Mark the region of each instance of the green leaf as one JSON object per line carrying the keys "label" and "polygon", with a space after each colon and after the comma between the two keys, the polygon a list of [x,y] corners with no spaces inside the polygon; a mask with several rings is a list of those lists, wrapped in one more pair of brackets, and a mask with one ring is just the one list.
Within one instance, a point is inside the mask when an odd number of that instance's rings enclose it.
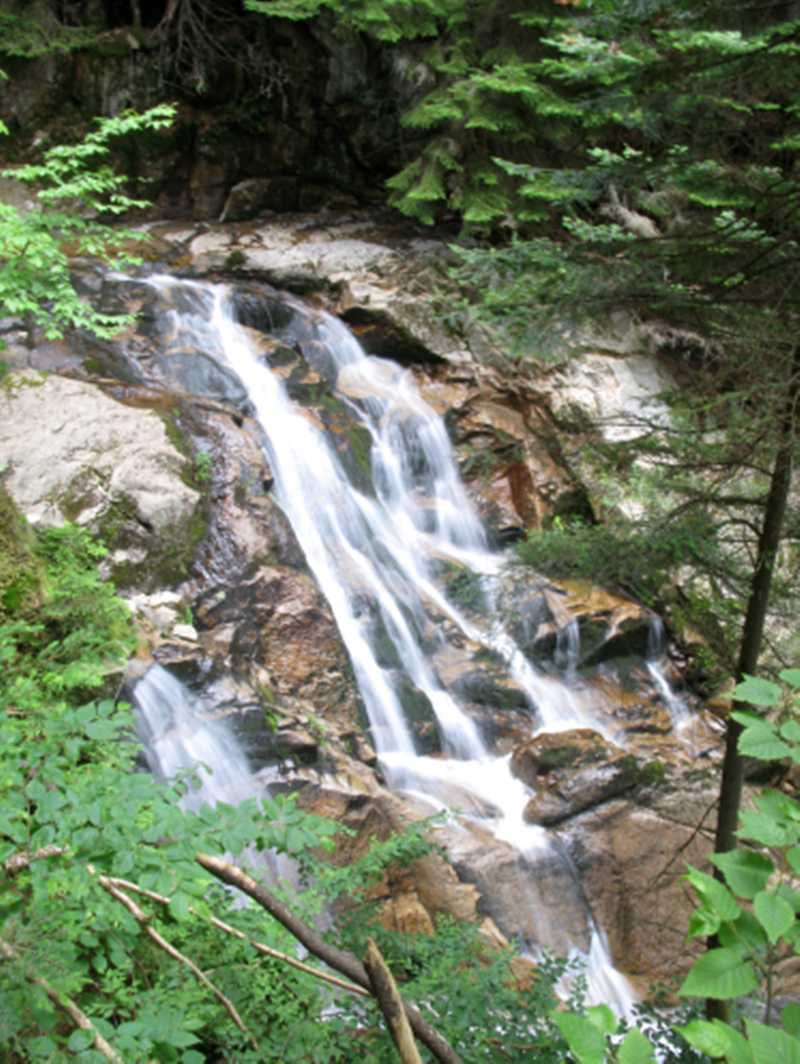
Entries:
{"label": "green leaf", "polygon": [[691,1047],[713,1058],[721,1058],[725,1056],[730,1043],[730,1040],[723,1024],[718,1021],[707,1021],[698,1019],[692,1021],[684,1027],[676,1027],[677,1031],[681,1034]]}
{"label": "green leaf", "polygon": [[787,933],[794,923],[795,919],[794,911],[789,903],[774,893],[767,891],[761,891],[754,897],[754,909],[757,917],[764,928],[771,942],[775,945],[779,938]]}
{"label": "green leaf", "polygon": [[700,906],[694,910],[690,917],[687,938],[701,937],[706,938],[719,932],[722,926],[722,921],[718,913],[704,906]]}
{"label": "green leaf", "polygon": [[770,1027],[750,1021],[746,1021],[747,1034],[753,1053],[754,1064],[800,1064],[800,1041],[791,1035],[776,1028]]}
{"label": "green leaf", "polygon": [[617,1064],[645,1064],[653,1059],[653,1048],[644,1034],[635,1028],[631,1028],[618,1048]]}
{"label": "green leaf", "polygon": [[618,1028],[618,1019],[614,1013],[608,1005],[603,1004],[587,1008],[586,1013],[586,1017],[601,1034],[615,1034]]}
{"label": "green leaf", "polygon": [[720,948],[707,951],[693,966],[678,993],[683,996],[691,995],[725,1000],[744,995],[757,988],[758,982],[752,966],[741,959],[737,951],[727,948]]}
{"label": "green leaf", "polygon": [[781,1023],[788,1033],[796,1037],[800,1035],[800,1003],[796,1002],[790,1002],[783,1010],[781,1014]]}
{"label": "green leaf", "polygon": [[782,682],[793,688],[800,688],[800,669],[794,668],[780,670],[779,677]]}
{"label": "green leaf", "polygon": [[709,855],[711,862],[724,873],[727,883],[737,895],[751,901],[758,892],[764,890],[770,877],[774,872],[773,862],[763,854],[746,850],[735,850],[726,853]]}
{"label": "green leaf", "polygon": [[745,729],[739,737],[738,748],[741,754],[753,757],[763,761],[779,760],[790,755],[791,751],[790,747],[776,735],[774,731],[764,726],[753,726]]}
{"label": "green leaf", "polygon": [[767,707],[775,706],[779,704],[782,692],[780,686],[762,678],[746,675],[744,681],[736,685],[731,695],[734,700],[748,703],[752,705]]}
{"label": "green leaf", "polygon": [[682,879],[691,883],[704,906],[709,908],[725,921],[733,921],[740,915],[741,910],[732,894],[726,886],[707,874],[701,872],[687,863],[688,873]]}
{"label": "green leaf", "polygon": [[593,1023],[582,1017],[570,1012],[556,1012],[552,1015],[578,1064],[604,1064],[606,1052],[606,1042],[605,1038]]}
{"label": "green leaf", "polygon": [[70,1051],[77,1053],[89,1048],[94,1042],[95,1035],[94,1031],[78,1029],[72,1032],[66,1045]]}
{"label": "green leaf", "polygon": [[107,720],[95,720],[88,723],[85,727],[84,731],[88,738],[96,741],[116,739],[118,729],[115,724]]}
{"label": "green leaf", "polygon": [[200,1040],[197,1036],[186,1030],[177,1029],[170,1032],[166,1035],[164,1039],[167,1043],[180,1048],[185,1048],[195,1044]]}
{"label": "green leaf", "polygon": [[172,896],[169,903],[169,911],[177,920],[182,921],[189,917],[190,901],[185,894],[179,893]]}
{"label": "green leaf", "polygon": [[790,720],[782,725],[780,729],[780,734],[787,740],[793,742],[800,742],[800,722],[794,720]]}
{"label": "green leaf", "polygon": [[732,924],[723,924],[718,931],[719,942],[721,946],[734,950],[741,956],[748,956],[759,955],[765,952],[768,944],[766,935],[760,922],[752,912],[743,910],[739,918]]}

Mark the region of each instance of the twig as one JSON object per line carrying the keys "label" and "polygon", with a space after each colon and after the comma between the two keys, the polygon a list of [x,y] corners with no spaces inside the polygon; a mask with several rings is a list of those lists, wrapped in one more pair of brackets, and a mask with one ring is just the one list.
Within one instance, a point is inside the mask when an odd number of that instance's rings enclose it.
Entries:
{"label": "twig", "polygon": [[[371,996],[368,990],[308,965],[284,953],[255,940],[212,915],[208,919],[217,928],[243,941],[247,941],[252,947],[263,954],[283,962],[319,979],[356,994],[367,997]],[[170,899],[125,880],[108,877],[110,883],[124,890],[132,890],[162,905],[169,906]],[[189,913],[201,919],[203,919],[194,907],[189,907]]]}
{"label": "twig", "polygon": [[403,1064],[422,1064],[421,1058],[417,1049],[409,1022],[404,1012],[402,999],[390,971],[373,938],[367,937],[368,948],[363,961],[368,974],[374,995],[386,1020],[390,1032]]}
{"label": "twig", "polygon": [[[94,1040],[93,1044],[95,1049],[114,1064],[125,1064],[124,1060],[94,1027],[91,1021],[69,997],[55,988],[43,978],[28,974],[28,980],[41,988],[57,1008],[67,1015],[72,1022],[80,1029],[92,1033]],[[0,955],[9,960],[16,960],[18,956],[10,944],[0,938]]]}
{"label": "twig", "polygon": [[249,1040],[253,1048],[258,1052],[258,1044],[242,1020],[233,1004],[188,957],[183,954],[157,931],[149,925],[149,918],[133,899],[115,886],[107,877],[99,876],[98,883],[113,897],[126,907],[151,939],[165,952],[174,959],[187,966],[195,976],[220,1002],[227,1011],[238,1028]]}
{"label": "twig", "polygon": [[[361,962],[352,954],[339,950],[325,942],[318,933],[298,918],[273,894],[241,870],[219,857],[197,853],[196,859],[199,864],[223,882],[238,888],[252,898],[281,923],[313,954],[360,986],[372,992],[371,984],[366,970]],[[416,1007],[403,1000],[404,1011],[415,1034],[442,1064],[463,1064],[459,1056],[446,1040],[422,1016]]]}

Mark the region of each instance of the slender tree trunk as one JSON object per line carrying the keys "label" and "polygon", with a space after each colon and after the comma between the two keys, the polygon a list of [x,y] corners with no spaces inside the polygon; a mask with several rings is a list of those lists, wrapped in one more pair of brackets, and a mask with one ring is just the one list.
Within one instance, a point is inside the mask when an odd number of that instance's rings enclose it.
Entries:
{"label": "slender tree trunk", "polygon": [[[791,482],[796,442],[797,408],[800,395],[800,344],[794,350],[788,398],[781,422],[780,433],[758,545],[756,561],[752,577],[737,667],[737,682],[741,682],[747,675],[755,675],[757,671],[772,581]],[[726,853],[736,848],[736,831],[744,777],[744,759],[737,748],[742,728],[737,722],[729,719],[718,807],[718,818],[714,853]],[[717,1018],[729,1022],[729,1005],[727,1001],[708,999],[706,1010],[709,1019]],[[709,949],[719,945],[715,935],[709,942]],[[721,870],[715,869],[714,876],[723,881]]]}
{"label": "slender tree trunk", "polygon": [[[794,352],[788,400],[781,422],[781,429],[757,551],[756,564],[753,572],[737,667],[737,682],[741,682],[746,675],[755,675],[757,671],[773,573],[776,562],[791,481],[796,441],[797,406],[800,395],[800,344]],[[724,853],[736,848],[735,833],[742,791],[744,760],[738,750],[738,741],[743,727],[730,719],[728,727],[719,802],[718,820],[714,853]]]}

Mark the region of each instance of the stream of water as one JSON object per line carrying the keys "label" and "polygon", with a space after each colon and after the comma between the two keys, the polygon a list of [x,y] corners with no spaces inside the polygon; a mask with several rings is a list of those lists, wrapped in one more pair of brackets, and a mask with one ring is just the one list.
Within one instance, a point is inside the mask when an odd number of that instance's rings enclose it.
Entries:
{"label": "stream of water", "polygon": [[[529,923],[537,928],[522,945],[533,954],[550,945],[563,953],[564,935],[552,935],[549,914],[536,910],[536,880],[541,861],[564,861],[544,829],[524,822],[523,809],[532,792],[509,772],[509,757],[491,757],[477,725],[440,681],[427,650],[447,638],[430,618],[442,616],[461,639],[485,648],[501,661],[530,704],[531,734],[589,727],[604,735],[605,727],[592,711],[595,702],[574,682],[578,650],[577,624],[561,632],[555,658],[563,679],[535,667],[491,610],[483,623],[450,599],[435,575],[442,562],[470,571],[490,600],[505,578],[503,556],[489,548],[484,528],[474,514],[461,483],[444,423],[422,399],[409,373],[392,363],[366,355],[348,329],[334,317],[296,305],[297,340],[323,346],[330,383],[344,403],[350,404],[370,434],[373,494],[354,486],[321,428],[291,401],[281,380],[261,358],[250,333],[235,322],[230,291],[224,286],[157,276],[148,280],[159,292],[181,342],[222,359],[240,379],[266,435],[268,456],[275,479],[274,495],[288,517],[317,582],[329,603],[350,656],[368,716],[379,764],[389,785],[431,811],[448,806],[453,793],[473,795],[478,812],[470,813],[470,825],[516,848],[520,870],[519,905],[533,909]],[[403,674],[430,703],[441,731],[444,758],[418,755],[397,688],[397,670],[385,667],[376,649],[376,629],[389,637]],[[590,913],[583,912],[589,936],[583,944],[590,998],[628,1009],[634,999],[627,981],[616,970]],[[182,729],[190,735],[173,748],[160,770],[167,774],[196,760],[213,760],[209,747],[229,740],[187,721]],[[227,749],[217,783],[228,792],[247,768]],[[576,876],[567,868],[565,904],[587,909]],[[172,694],[158,675],[148,699],[167,708]],[[149,727],[156,742],[160,725],[158,712]]]}

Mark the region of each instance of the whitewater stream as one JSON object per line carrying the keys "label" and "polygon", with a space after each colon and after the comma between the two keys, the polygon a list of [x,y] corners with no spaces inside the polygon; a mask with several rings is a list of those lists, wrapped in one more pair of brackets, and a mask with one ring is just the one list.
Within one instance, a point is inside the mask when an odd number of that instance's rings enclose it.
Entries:
{"label": "whitewater stream", "polygon": [[[293,322],[281,338],[284,344],[312,345],[324,352],[324,373],[335,393],[369,432],[372,492],[354,486],[321,426],[289,398],[279,374],[273,372],[249,331],[236,323],[231,291],[226,287],[156,275],[147,281],[159,291],[176,343],[212,355],[239,378],[265,434],[267,455],[275,478],[274,495],[290,521],[313,575],[328,601],[348,651],[370,722],[372,740],[387,784],[428,813],[449,807],[455,792],[475,799],[468,818],[453,821],[452,830],[481,830],[516,848],[520,873],[518,904],[532,909],[526,924],[537,929],[520,944],[534,957],[546,946],[564,953],[564,931],[554,932],[548,913],[536,909],[537,868],[543,860],[568,865],[545,829],[525,823],[522,813],[532,791],[509,771],[509,757],[491,757],[478,727],[439,680],[428,650],[451,638],[430,617],[447,617],[447,631],[500,659],[529,702],[532,735],[588,727],[605,736],[606,727],[591,709],[597,704],[574,679],[578,649],[577,623],[561,631],[556,656],[558,675],[535,668],[490,609],[483,622],[450,599],[437,576],[443,563],[470,573],[488,602],[509,579],[503,555],[491,549],[461,483],[444,422],[422,399],[409,373],[391,362],[366,355],[344,323],[291,299]],[[161,776],[201,761],[212,768],[212,786],[230,797],[250,774],[245,759],[223,724],[198,726],[185,695],[176,694],[163,673],[155,672],[139,685],[140,703],[146,702],[151,755]],[[562,877],[570,895],[563,904],[581,908],[588,933],[580,952],[587,964],[588,1000],[609,1002],[623,1012],[632,1006],[633,992],[624,977],[616,971],[573,872],[568,867]],[[405,717],[397,683],[398,672],[426,697],[438,720],[444,756],[420,756]],[[181,741],[170,741],[163,759],[152,752],[181,698]],[[376,630],[389,639],[402,669],[387,668],[376,646]],[[667,699],[673,696],[656,663],[650,672]],[[566,942],[571,953],[579,951],[578,943]]]}

